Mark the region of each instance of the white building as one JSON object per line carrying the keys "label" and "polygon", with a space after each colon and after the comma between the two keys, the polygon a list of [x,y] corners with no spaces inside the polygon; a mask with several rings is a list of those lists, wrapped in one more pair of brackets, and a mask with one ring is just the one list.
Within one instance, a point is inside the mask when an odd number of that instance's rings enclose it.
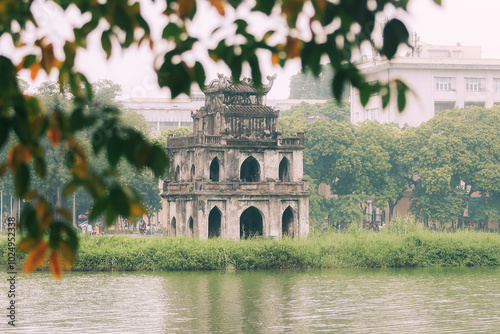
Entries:
{"label": "white building", "polygon": [[193,121],[191,117],[191,113],[202,107],[205,99],[203,93],[193,93],[192,97],[182,97],[173,99],[165,98],[132,98],[120,101],[126,108],[131,109],[137,113],[143,115],[147,124],[151,129],[153,135],[157,135],[166,130],[184,126],[193,129]]}
{"label": "white building", "polygon": [[[153,135],[159,135],[162,131],[183,126],[193,130],[193,120],[191,115],[205,105],[205,95],[200,91],[193,92],[191,97],[184,96],[173,99],[167,98],[131,98],[120,101],[127,109],[130,109],[144,116],[146,122],[150,127]],[[308,100],[286,99],[268,99],[263,102],[276,110],[286,110],[303,102],[311,104],[328,102],[325,100]]]}
{"label": "white building", "polygon": [[439,46],[421,45],[416,47],[404,57],[399,56],[391,60],[384,59],[380,60],[364,58],[364,62],[357,66],[366,76],[368,81],[377,80],[384,82],[396,79],[400,79],[410,87],[411,92],[407,94],[407,103],[404,111],[399,113],[396,99],[392,98],[390,103],[386,109],[382,109],[382,101],[379,95],[373,96],[364,108],[359,101],[359,92],[351,87],[351,122],[358,123],[367,120],[377,120],[382,123],[398,123],[401,127],[405,124],[416,126],[423,122],[428,120],[441,111],[456,107],[466,107],[472,105],[483,106],[487,108],[500,103],[500,59],[481,59],[481,47],[469,46]]}

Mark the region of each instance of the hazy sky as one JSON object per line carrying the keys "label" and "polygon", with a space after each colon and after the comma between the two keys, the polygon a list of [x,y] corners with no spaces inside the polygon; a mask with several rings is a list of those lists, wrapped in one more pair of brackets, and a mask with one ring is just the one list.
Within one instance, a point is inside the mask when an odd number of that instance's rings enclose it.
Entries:
{"label": "hazy sky", "polygon": [[[410,30],[418,33],[422,42],[435,45],[454,45],[458,42],[465,46],[481,46],[483,58],[500,58],[500,44],[496,29],[500,10],[500,0],[443,0],[442,7],[437,6],[430,0],[410,0],[409,15],[405,20]],[[106,61],[104,53],[96,47],[91,47],[88,51],[79,56],[78,63],[81,71],[85,73],[90,81],[107,78],[121,84],[124,92],[124,97],[151,97],[168,96],[166,90],[161,91],[156,84],[156,77],[153,70],[154,56],[147,50],[140,50],[134,49],[114,54],[110,60]],[[278,73],[278,78],[269,95],[270,98],[287,98],[289,81],[290,77],[299,71],[299,62],[287,64],[285,69],[265,67],[263,75]],[[40,8],[38,14],[40,20],[47,22],[58,22],[50,31],[64,37],[65,23],[58,20],[59,12],[52,8]],[[159,36],[166,21],[161,22],[154,13],[154,7],[161,6],[157,4],[148,6],[147,14],[156,23],[152,24],[152,33]],[[225,67],[215,66],[207,72],[207,81],[213,79],[217,72],[223,72]],[[0,41],[0,53],[6,53],[7,44]],[[199,33],[206,36],[212,29],[200,29]],[[200,5],[197,9],[201,12],[208,10]],[[41,77],[37,83],[45,79]]]}

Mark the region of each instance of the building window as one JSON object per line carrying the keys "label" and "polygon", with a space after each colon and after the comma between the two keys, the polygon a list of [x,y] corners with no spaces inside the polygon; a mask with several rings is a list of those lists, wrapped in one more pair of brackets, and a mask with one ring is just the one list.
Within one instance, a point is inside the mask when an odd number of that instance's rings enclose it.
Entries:
{"label": "building window", "polygon": [[353,122],[356,123],[360,121],[360,113],[361,112],[358,111],[354,112],[354,117]]}
{"label": "building window", "polygon": [[465,78],[465,86],[466,92],[484,92],[484,78]]}
{"label": "building window", "polygon": [[448,77],[436,77],[435,79],[435,83],[436,91],[452,91],[454,87],[453,88],[452,82],[455,80],[451,80],[454,78]]}
{"label": "building window", "polygon": [[446,50],[430,50],[429,52],[429,56],[432,57],[449,57],[449,52]]}
{"label": "building window", "polygon": [[365,111],[365,119],[368,120],[378,120],[378,118],[379,108],[370,108]]}
{"label": "building window", "polygon": [[500,92],[500,79],[494,79],[494,91],[496,92]]}
{"label": "building window", "polygon": [[445,110],[452,109],[455,107],[455,102],[435,102],[434,105],[434,114],[436,115],[441,112]]}

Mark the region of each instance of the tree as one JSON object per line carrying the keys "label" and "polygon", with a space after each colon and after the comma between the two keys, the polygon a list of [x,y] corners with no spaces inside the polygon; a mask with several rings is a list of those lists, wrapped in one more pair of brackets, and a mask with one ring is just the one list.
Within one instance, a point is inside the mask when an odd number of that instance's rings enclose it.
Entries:
{"label": "tree", "polygon": [[455,222],[461,218],[468,204],[471,209],[471,220],[484,223],[500,218],[499,196],[500,184],[497,176],[500,176],[500,168],[498,164],[498,157],[500,153],[500,132],[497,125],[500,120],[500,111],[499,106],[489,109],[474,107],[476,108],[456,109],[443,112],[417,128],[411,128],[406,131],[402,141],[404,156],[410,169],[411,181],[413,186],[411,210],[417,217],[425,222],[432,220],[437,220],[441,222]]}
{"label": "tree", "polygon": [[[327,65],[320,65],[320,72],[318,76],[315,76],[310,73],[298,73],[291,77],[290,82],[290,92],[289,99],[308,99],[315,100],[313,99],[324,100],[331,99],[333,96],[331,87],[331,83],[333,78],[333,72],[331,66]],[[344,98],[346,98],[344,93]]]}
{"label": "tree", "polygon": [[374,206],[384,208],[389,205],[389,219],[392,219],[394,208],[403,195],[407,187],[408,177],[408,168],[401,156],[400,145],[402,131],[398,128],[388,125],[382,125],[377,122],[366,122],[359,125],[348,123],[317,121],[310,124],[306,132],[305,164],[304,169],[320,181],[331,185],[334,192],[340,196],[356,194],[368,194],[373,197]]}
{"label": "tree", "polygon": [[[322,120],[318,120],[309,124],[306,133],[306,147],[304,153],[304,172],[317,180],[332,185],[336,182],[336,190],[338,194],[347,194],[353,191],[343,186],[347,180],[340,180],[339,161],[348,154],[347,150],[353,146],[356,140],[353,125],[349,123],[329,122]],[[354,172],[354,168],[350,171]]]}
{"label": "tree", "polygon": [[363,210],[363,206],[366,205],[366,201],[368,200],[369,196],[362,194],[349,194],[337,197],[339,198],[333,202],[333,209],[331,214],[329,218],[339,227],[344,227],[349,224],[358,224],[363,222],[364,215]]}
{"label": "tree", "polygon": [[[331,64],[327,64],[325,65],[320,65],[320,72],[318,76],[316,76],[311,73],[300,72],[292,76],[290,80],[290,92],[289,99],[329,100],[333,98],[332,82],[334,75]],[[345,100],[349,99],[350,93],[348,83],[343,85],[341,99]]]}
{"label": "tree", "polygon": [[167,147],[168,137],[171,135],[176,136],[174,137],[181,136],[185,136],[189,135],[191,132],[190,128],[185,127],[181,126],[183,127],[179,127],[172,129],[165,130],[160,133],[160,135],[151,139],[153,143],[160,145],[164,150],[167,150],[168,146]]}
{"label": "tree", "polygon": [[364,158],[362,165],[370,184],[370,190],[366,189],[365,192],[374,195],[373,202],[375,206],[380,208],[389,207],[389,221],[392,221],[395,206],[399,202],[408,186],[408,175],[409,167],[401,157],[402,155],[400,143],[403,133],[399,128],[389,124],[382,124],[372,121],[363,123],[356,129],[358,141],[364,149]]}
{"label": "tree", "polygon": [[[0,169],[2,175],[9,169],[14,177],[16,197],[32,201],[24,209],[18,226],[22,238],[19,249],[30,251],[25,266],[27,272],[37,269],[49,252],[52,272],[57,277],[61,276],[63,262],[73,263],[78,244],[76,236],[64,218],[53,219],[57,209],[32,187],[29,165],[35,163],[35,172],[44,178],[46,158],[40,142],[46,136],[54,147],[63,146],[66,153],[65,165],[71,175],[71,180],[63,191],[64,195],[71,195],[80,187],[86,189],[95,201],[90,216],[94,218],[104,213],[107,225],[113,223],[118,215],[134,217],[142,215],[146,211],[137,192],[119,183],[105,183],[106,175],[113,174],[122,157],[137,169],[150,168],[156,176],[162,175],[168,166],[167,156],[159,146],[150,144],[139,130],[120,124],[116,107],[99,106],[99,113],[85,108],[94,98],[91,85],[83,74],[75,71],[75,58],[85,48],[90,34],[96,32],[100,34],[101,45],[108,58],[116,48],[126,49],[136,44],[149,46],[153,51],[155,42],[151,37],[149,24],[142,15],[140,2],[124,1],[66,1],[52,0],[49,4],[66,11],[70,7],[81,12],[83,24],[76,25],[68,38],[57,43],[37,29],[36,21],[32,13],[32,1],[13,1],[2,7],[0,18],[0,37],[8,36],[16,49],[25,56],[20,60],[0,55],[0,149],[13,131],[18,142],[10,149],[7,160]],[[406,85],[397,80],[387,83],[369,83],[351,61],[353,50],[357,50],[362,43],[370,43],[375,47],[372,36],[376,15],[390,5],[405,12],[408,1],[390,0],[378,0],[375,6],[349,1],[335,3],[327,1],[282,1],[257,0],[249,15],[247,10],[248,2],[239,0],[225,1],[210,0],[210,4],[222,17],[227,12],[235,12],[233,29],[217,29],[228,21],[222,19],[218,28],[212,31],[210,44],[213,48],[203,51],[203,43],[196,36],[197,1],[189,0],[167,1],[164,13],[168,23],[163,30],[162,38],[168,42],[168,50],[162,57],[163,61],[156,69],[159,85],[170,89],[172,97],[190,92],[191,84],[196,83],[202,87],[205,82],[205,65],[201,61],[208,55],[212,60],[224,62],[230,69],[235,82],[239,79],[244,67],[248,66],[256,86],[262,85],[260,55],[283,67],[289,59],[300,58],[304,69],[319,75],[322,56],[327,56],[334,73],[332,84],[334,97],[340,99],[344,85],[349,82],[360,91],[360,100],[365,106],[373,92],[381,90],[385,102],[392,87],[397,88],[398,104],[401,110],[405,104]],[[24,95],[17,79],[18,71],[28,70],[34,79],[41,70],[47,73],[58,72],[59,87],[64,88],[67,84],[73,97],[71,112],[68,116],[57,108],[47,110],[41,106],[37,98]],[[399,19],[391,19],[385,24],[380,54],[392,59],[400,43],[407,43],[409,34],[404,24]],[[85,150],[76,135],[90,126],[94,126],[91,136],[92,154],[105,152],[109,166],[102,172],[91,169],[88,162],[89,152]],[[279,22],[260,34],[255,34],[249,23],[254,16],[268,16]],[[341,27],[333,31],[327,30],[335,19],[340,19]],[[310,21],[304,27],[297,25],[299,17]],[[26,35],[38,37],[26,47]],[[285,28],[281,31],[272,30],[279,25]],[[31,27],[34,31],[24,34]],[[295,36],[306,36],[303,40]]]}
{"label": "tree", "polygon": [[331,206],[331,201],[332,200],[318,194],[318,186],[315,180],[308,175],[304,175],[304,180],[308,180],[310,194],[309,203],[309,218],[311,227],[320,229],[326,217],[328,217]]}
{"label": "tree", "polygon": [[306,118],[310,116],[320,115],[326,117],[328,120],[340,122],[350,122],[350,102],[347,100],[338,101],[331,99],[324,103],[308,104],[310,103],[303,102],[295,106],[288,110],[283,111],[280,115],[284,117],[287,116],[293,116]]}
{"label": "tree", "polygon": [[283,136],[291,136],[296,134],[299,132],[304,132],[308,126],[308,122],[306,118],[297,116],[283,116],[278,118],[278,128],[279,132],[281,132]]}

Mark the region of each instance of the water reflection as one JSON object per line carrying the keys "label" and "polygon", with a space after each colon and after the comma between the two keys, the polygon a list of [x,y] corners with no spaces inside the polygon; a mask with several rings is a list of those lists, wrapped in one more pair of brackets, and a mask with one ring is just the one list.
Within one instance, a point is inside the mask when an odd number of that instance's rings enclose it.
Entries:
{"label": "water reflection", "polygon": [[[440,268],[434,269],[338,270],[231,272],[128,273],[71,273],[61,281],[54,281],[48,272],[19,277],[17,282],[16,315],[17,326],[13,330],[4,320],[0,327],[0,332],[27,333],[122,333],[126,332],[155,333],[308,333],[317,332],[362,333],[496,333],[500,322],[500,268]],[[1,289],[7,291],[6,283],[2,283]]]}

